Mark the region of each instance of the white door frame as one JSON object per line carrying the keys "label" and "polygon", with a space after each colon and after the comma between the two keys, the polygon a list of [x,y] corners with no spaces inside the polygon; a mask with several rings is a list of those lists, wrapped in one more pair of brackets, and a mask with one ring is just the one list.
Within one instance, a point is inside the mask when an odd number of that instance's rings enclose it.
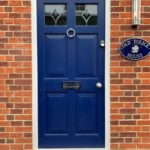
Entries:
{"label": "white door frame", "polygon": [[[47,149],[38,149],[38,76],[37,49],[37,0],[31,0],[32,16],[32,59],[32,112],[33,130],[33,150],[49,150]],[[105,38],[106,42],[104,43],[107,43],[105,47],[105,90],[105,142],[106,144],[105,148],[92,148],[90,149],[78,148],[54,149],[48,149],[51,150],[110,150],[110,0],[105,0],[105,8],[106,6],[105,13]]]}

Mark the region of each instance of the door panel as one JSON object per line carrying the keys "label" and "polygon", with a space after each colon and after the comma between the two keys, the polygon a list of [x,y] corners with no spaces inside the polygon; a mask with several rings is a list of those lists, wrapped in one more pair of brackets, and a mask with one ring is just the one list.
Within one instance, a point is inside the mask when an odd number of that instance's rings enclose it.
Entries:
{"label": "door panel", "polygon": [[[99,46],[99,41],[105,39],[104,8],[104,0],[96,1],[98,0],[37,0],[38,2],[38,57],[38,136],[38,142],[39,148],[88,148],[105,147],[105,103],[104,96],[105,92],[104,77],[104,48]],[[101,83],[101,87],[96,86],[97,82]]]}
{"label": "door panel", "polygon": [[76,46],[76,58],[77,72],[77,76],[80,77],[95,77],[97,74],[97,36],[95,35],[77,35]]}
{"label": "door panel", "polygon": [[[67,72],[67,50],[68,52],[67,43],[66,35],[46,35],[46,43],[45,54],[46,60],[45,64],[46,74],[47,77],[65,77]],[[62,48],[63,46],[63,50]]]}
{"label": "door panel", "polygon": [[[97,115],[97,111],[96,107],[97,103],[97,94],[95,93],[78,93],[77,96],[77,134],[80,133],[80,134],[84,134],[97,133],[98,125],[97,118],[98,120]],[[88,108],[88,112],[87,110]]]}
{"label": "door panel", "polygon": [[67,132],[67,121],[68,123],[67,116],[67,100],[66,93],[48,93],[46,96],[46,119],[47,117],[46,122],[46,134],[63,134]]}

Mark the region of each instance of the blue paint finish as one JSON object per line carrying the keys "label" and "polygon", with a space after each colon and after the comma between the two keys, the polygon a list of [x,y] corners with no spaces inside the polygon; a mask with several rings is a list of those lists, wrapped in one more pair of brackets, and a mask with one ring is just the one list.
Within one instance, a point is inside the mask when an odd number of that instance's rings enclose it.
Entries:
{"label": "blue paint finish", "polygon": [[65,92],[65,94],[63,93],[50,93],[49,95],[49,92],[46,96],[46,108],[45,106],[46,112],[46,134],[61,134],[59,133],[63,134],[67,132],[67,107],[66,109],[67,105],[66,106],[67,102],[67,97]]}
{"label": "blue paint finish", "polygon": [[98,100],[96,96],[96,93],[78,93],[77,100],[77,109],[78,107],[77,114],[77,134],[91,134],[89,133],[97,134],[98,124],[97,120],[99,120],[99,118],[97,118],[97,107],[96,109],[97,104],[97,100]]}
{"label": "blue paint finish", "polygon": [[[46,68],[45,66],[46,72],[46,77],[65,77],[67,72],[67,39],[66,35],[46,35],[46,47],[45,51],[46,55],[46,63],[45,61]],[[63,50],[62,48],[63,46]]]}
{"label": "blue paint finish", "polygon": [[93,77],[97,76],[98,72],[97,74],[97,44],[98,38],[97,40],[97,35],[77,35],[76,46],[76,58],[77,72],[77,76],[80,77]]}
{"label": "blue paint finish", "polygon": [[150,54],[150,44],[146,41],[142,39],[136,38],[130,38],[132,39],[128,39],[124,41],[123,42],[120,47],[119,50],[120,54],[125,58],[131,60],[133,60],[134,61],[143,59]]}
{"label": "blue paint finish", "polygon": [[[105,93],[104,76],[104,48],[99,47],[99,42],[101,39],[105,39],[105,20],[104,16],[105,8],[104,0],[99,1],[95,0],[44,0],[38,0],[38,65],[38,111],[38,129],[39,135],[38,140],[39,144],[39,148],[88,148],[105,147],[105,105],[104,97]],[[75,4],[80,3],[98,4],[98,26],[79,26],[75,25]],[[67,4],[68,16],[66,26],[44,26],[44,4],[53,4]],[[61,84],[65,81],[76,81],[80,82],[80,89],[63,89]],[[76,32],[76,36],[72,38],[66,37],[66,32],[68,28],[73,28]],[[96,89],[96,82],[101,82],[103,86],[101,89]]]}

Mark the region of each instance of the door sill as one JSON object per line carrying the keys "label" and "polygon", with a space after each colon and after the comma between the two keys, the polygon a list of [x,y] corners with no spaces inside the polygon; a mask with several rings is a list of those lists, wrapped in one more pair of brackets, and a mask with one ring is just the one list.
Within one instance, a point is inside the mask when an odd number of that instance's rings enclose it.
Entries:
{"label": "door sill", "polygon": [[107,150],[104,148],[47,148],[43,149],[42,147],[42,149],[40,148],[36,150]]}

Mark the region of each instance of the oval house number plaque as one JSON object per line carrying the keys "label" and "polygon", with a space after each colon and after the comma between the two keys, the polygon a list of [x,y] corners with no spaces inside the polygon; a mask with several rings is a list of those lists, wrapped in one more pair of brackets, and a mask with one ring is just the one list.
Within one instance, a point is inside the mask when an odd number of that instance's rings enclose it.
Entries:
{"label": "oval house number plaque", "polygon": [[150,54],[150,44],[146,41],[142,39],[136,38],[130,38],[132,39],[128,39],[124,41],[123,42],[120,47],[119,50],[120,53],[124,58],[135,61],[135,60],[139,60],[143,59]]}

